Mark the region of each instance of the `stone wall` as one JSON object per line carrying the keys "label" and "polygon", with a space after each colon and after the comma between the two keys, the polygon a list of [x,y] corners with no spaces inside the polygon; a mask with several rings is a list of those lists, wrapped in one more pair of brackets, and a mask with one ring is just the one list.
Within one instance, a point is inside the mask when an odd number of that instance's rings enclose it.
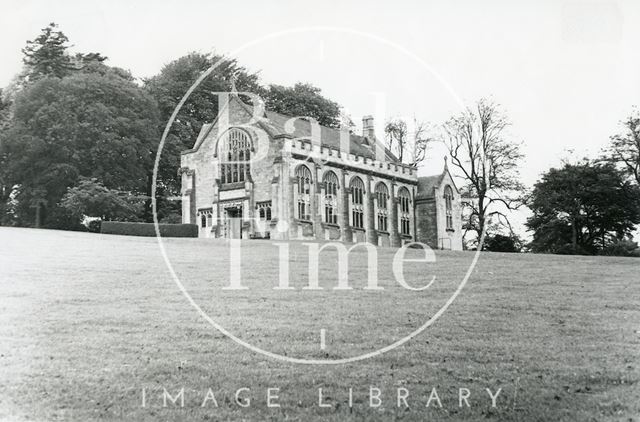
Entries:
{"label": "stone wall", "polygon": [[[349,242],[368,242],[382,246],[398,246],[414,239],[439,248],[439,238],[450,238],[452,244],[457,245],[459,233],[445,232],[444,212],[439,209],[444,203],[436,198],[433,202],[415,204],[417,177],[415,169],[399,164],[358,156],[346,151],[312,143],[303,139],[294,139],[284,134],[279,135],[267,134],[263,125],[256,123],[245,125],[251,118],[250,110],[237,101],[230,101],[226,110],[230,125],[239,126],[250,134],[254,146],[249,179],[241,186],[228,190],[228,185],[220,186],[219,159],[217,155],[217,143],[221,135],[220,120],[205,126],[193,149],[185,152],[181,158],[183,177],[183,222],[200,224],[200,215],[212,215],[213,225],[199,230],[202,237],[225,235],[219,228],[224,222],[224,203],[241,203],[243,210],[243,237],[266,234],[265,227],[258,227],[252,218],[257,218],[256,204],[271,201],[272,222],[267,229],[274,239],[300,239],[337,240]],[[312,215],[310,221],[297,220],[297,188],[296,169],[301,165],[307,165],[312,175],[310,202]],[[327,171],[334,171],[339,181],[337,204],[338,225],[325,222],[325,192],[323,180]],[[363,230],[352,227],[352,210],[350,204],[350,183],[356,177],[360,177],[365,187],[363,206],[364,215]],[[389,192],[387,230],[379,230],[374,187],[383,182]],[[400,215],[398,193],[404,187],[410,192],[410,235],[400,235]],[[460,215],[455,223],[459,224]]]}
{"label": "stone wall", "polygon": [[438,248],[438,238],[437,225],[438,221],[437,216],[436,203],[435,199],[427,199],[419,201],[416,205],[416,211],[417,233],[416,237],[417,241],[428,244],[432,248]]}

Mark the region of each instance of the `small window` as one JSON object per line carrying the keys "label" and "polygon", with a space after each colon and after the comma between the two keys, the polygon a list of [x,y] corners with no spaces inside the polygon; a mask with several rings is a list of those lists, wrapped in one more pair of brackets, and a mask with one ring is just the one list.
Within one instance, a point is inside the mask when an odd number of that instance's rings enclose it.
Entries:
{"label": "small window", "polygon": [[207,227],[207,222],[206,215],[202,214],[201,217],[201,227],[203,228]]}
{"label": "small window", "polygon": [[256,205],[258,209],[258,215],[260,220],[265,221],[269,221],[272,219],[271,216],[271,201],[266,201],[268,202],[261,202]]}

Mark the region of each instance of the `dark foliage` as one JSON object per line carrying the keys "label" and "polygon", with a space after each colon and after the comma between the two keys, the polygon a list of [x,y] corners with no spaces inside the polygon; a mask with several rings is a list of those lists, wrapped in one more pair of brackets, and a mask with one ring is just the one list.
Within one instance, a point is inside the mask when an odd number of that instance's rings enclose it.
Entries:
{"label": "dark foliage", "polygon": [[96,220],[92,220],[87,224],[87,228],[89,232],[95,233],[99,233],[101,232],[101,228],[102,220],[98,219],[94,219]]}
{"label": "dark foliage", "polygon": [[635,242],[629,239],[625,239],[616,241],[608,245],[603,249],[600,252],[601,255],[613,256],[634,257],[640,257],[640,248],[638,248],[638,243]]}
{"label": "dark foliage", "polygon": [[130,192],[107,188],[101,183],[94,178],[81,178],[77,186],[68,188],[60,203],[61,207],[65,209],[72,215],[76,217],[80,222],[84,220],[84,217],[97,217],[102,220],[127,221],[136,221],[141,213],[143,201],[139,196],[133,195]]}
{"label": "dark foliage", "polygon": [[[158,137],[155,146],[156,152],[159,145],[160,136],[179,102],[188,90],[199,77],[212,66],[217,66],[189,97],[179,111],[167,137],[162,151],[157,175],[156,192],[158,214],[169,215],[175,212],[176,205],[160,198],[179,195],[180,181],[178,174],[181,152],[192,147],[203,125],[214,120],[218,113],[219,98],[216,92],[231,92],[232,82],[234,78],[237,91],[254,93],[258,95],[263,94],[263,88],[259,85],[257,74],[248,71],[235,60],[216,55],[197,53],[193,52],[164,66],[159,74],[145,81],[144,88],[157,101],[160,117],[157,127]],[[145,221],[151,221],[150,206],[149,201]],[[151,196],[151,184],[148,184],[147,195]],[[152,177],[152,168],[148,176],[150,181]]]}
{"label": "dark foliage", "polygon": [[265,95],[265,104],[267,109],[280,113],[292,116],[301,117],[312,117],[321,125],[334,128],[339,128],[341,123],[341,116],[340,107],[337,103],[326,98],[321,95],[321,89],[307,83],[297,83],[292,87],[286,87],[279,85],[270,85]]}
{"label": "dark foliage", "polygon": [[[16,98],[11,125],[3,131],[0,155],[4,184],[12,187],[17,202],[16,217],[20,225],[40,224],[51,228],[51,218],[68,188],[74,186],[81,177],[96,178],[108,188],[145,194],[148,184],[148,173],[153,164],[154,148],[156,144],[158,120],[155,101],[128,78],[123,78],[120,70],[103,69],[104,73],[77,73],[63,78],[45,77],[26,87]],[[56,228],[62,228],[59,223],[55,223]]]}
{"label": "dark foliage", "polygon": [[526,224],[534,233],[531,249],[535,252],[590,254],[596,254],[631,235],[636,224],[640,223],[640,189],[625,178],[623,174],[611,164],[595,164],[587,161],[577,165],[567,164],[561,169],[552,169],[542,176],[542,180],[535,184],[530,205],[534,215],[528,219]]}
{"label": "dark foliage", "polygon": [[54,23],[50,23],[47,27],[42,29],[41,34],[32,41],[27,41],[27,45],[22,51],[24,55],[23,62],[29,69],[29,79],[33,81],[46,77],[54,77],[61,78],[69,75],[74,68],[71,59],[67,53],[68,45],[68,39],[65,34],[57,29],[59,27]]}
{"label": "dark foliage", "polygon": [[522,244],[520,240],[514,235],[508,236],[500,234],[495,234],[497,235],[487,236],[485,239],[483,245],[483,250],[487,251],[496,252],[511,252],[513,253],[522,251]]}

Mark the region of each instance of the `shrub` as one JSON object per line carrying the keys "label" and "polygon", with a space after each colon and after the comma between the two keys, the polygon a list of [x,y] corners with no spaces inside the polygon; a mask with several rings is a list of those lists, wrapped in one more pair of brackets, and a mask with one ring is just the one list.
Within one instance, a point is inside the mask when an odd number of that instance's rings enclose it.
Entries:
{"label": "shrub", "polygon": [[599,252],[601,255],[612,256],[636,257],[640,257],[640,250],[637,243],[629,239],[619,240],[607,246]]}
{"label": "shrub", "polygon": [[[155,227],[153,223],[116,222],[113,221],[103,221],[101,225],[101,233],[106,234],[128,235],[137,236],[148,236],[152,237],[156,235]],[[194,224],[159,224],[160,235],[163,237],[198,237],[198,226]]]}
{"label": "shrub", "polygon": [[88,222],[87,227],[88,231],[94,233],[99,233],[101,232],[101,228],[102,220],[98,219],[96,219]]}
{"label": "shrub", "polygon": [[582,246],[578,245],[575,248],[572,244],[568,243],[556,247],[549,252],[562,255],[593,255],[594,253],[585,249]]}
{"label": "shrub", "polygon": [[491,236],[487,236],[484,242],[483,247],[483,251],[502,252],[521,252],[522,248],[522,242],[515,235],[509,236],[498,234]]}

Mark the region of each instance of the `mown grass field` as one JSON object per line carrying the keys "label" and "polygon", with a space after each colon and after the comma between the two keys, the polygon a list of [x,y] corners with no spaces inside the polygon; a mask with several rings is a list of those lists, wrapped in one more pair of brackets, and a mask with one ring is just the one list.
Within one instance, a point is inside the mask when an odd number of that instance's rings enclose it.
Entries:
{"label": "mown grass field", "polygon": [[[466,286],[450,307],[430,328],[400,347],[365,361],[327,366],[295,364],[266,357],[246,349],[217,331],[192,307],[171,278],[155,239],[0,227],[0,421],[93,420],[164,421],[263,420],[511,420],[640,421],[640,259],[536,255],[482,254]],[[339,359],[373,351],[405,336],[433,315],[453,292],[473,259],[473,252],[437,252],[437,266],[409,266],[405,272],[408,284],[419,286],[433,274],[437,282],[423,293],[405,290],[394,281],[390,270],[394,249],[378,249],[380,291],[366,291],[366,254],[355,250],[348,270],[353,291],[336,291],[336,254],[323,252],[320,276],[322,291],[302,290],[307,281],[306,245],[290,243],[290,283],[294,290],[278,291],[278,249],[269,242],[253,241],[242,243],[242,277],[247,290],[227,291],[229,256],[225,241],[168,238],[165,243],[170,260],[188,292],[211,318],[250,344],[286,356],[317,359]],[[183,387],[185,406],[163,405],[163,388],[175,395]],[[368,393],[371,386],[381,389],[381,406],[370,407]],[[267,388],[277,388],[279,408],[267,408]],[[252,398],[249,408],[234,403],[237,388],[250,388],[240,396]],[[408,407],[396,405],[398,388],[408,391]],[[469,407],[459,407],[460,388],[470,390]],[[200,406],[210,388],[219,406]],[[442,406],[426,402],[435,387]],[[485,388],[500,392],[493,408]],[[320,348],[320,329],[326,331],[326,348]],[[323,390],[324,407],[318,406],[318,388]],[[349,407],[349,388],[353,389],[353,402]],[[141,406],[144,388],[146,407]]]}

